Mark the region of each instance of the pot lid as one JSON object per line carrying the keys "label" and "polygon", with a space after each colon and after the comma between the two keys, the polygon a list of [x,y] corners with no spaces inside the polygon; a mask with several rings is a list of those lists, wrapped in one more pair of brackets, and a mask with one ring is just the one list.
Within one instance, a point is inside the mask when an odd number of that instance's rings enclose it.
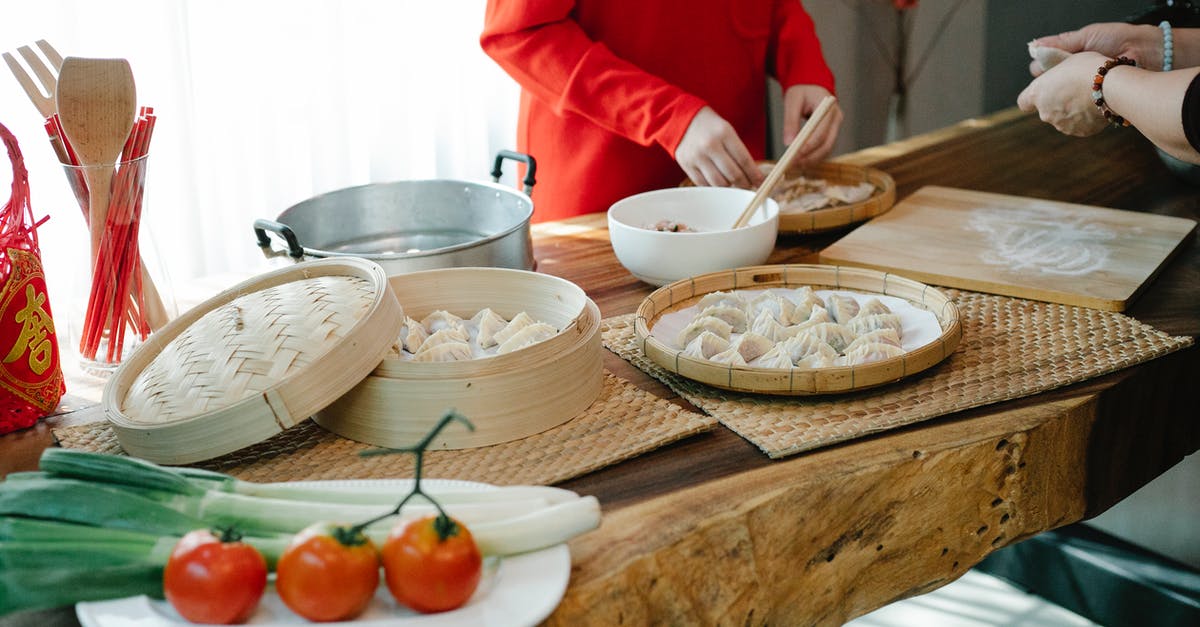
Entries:
{"label": "pot lid", "polygon": [[346,393],[379,364],[402,328],[404,315],[381,266],[360,258],[337,258],[302,263],[254,277],[211,298],[157,331],[119,367],[104,389],[103,409],[121,444],[128,454],[159,463],[182,464],[208,459],[254,444],[297,424]]}

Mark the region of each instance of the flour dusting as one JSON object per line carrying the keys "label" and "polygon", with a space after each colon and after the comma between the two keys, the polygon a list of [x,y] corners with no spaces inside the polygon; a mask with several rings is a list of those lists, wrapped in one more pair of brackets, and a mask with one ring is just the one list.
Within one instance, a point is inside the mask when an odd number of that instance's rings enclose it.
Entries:
{"label": "flour dusting", "polygon": [[988,247],[980,251],[980,260],[988,264],[1004,266],[1018,271],[1031,270],[1053,275],[1080,276],[1102,269],[1110,254],[1106,243],[1116,239],[1117,233],[1082,216],[1059,210],[1028,208],[999,212],[983,209],[975,209],[968,224],[971,229],[986,235]]}

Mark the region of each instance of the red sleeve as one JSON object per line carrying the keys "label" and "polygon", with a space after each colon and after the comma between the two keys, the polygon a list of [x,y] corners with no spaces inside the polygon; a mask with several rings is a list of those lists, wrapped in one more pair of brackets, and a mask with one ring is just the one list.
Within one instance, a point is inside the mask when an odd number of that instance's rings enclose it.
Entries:
{"label": "red sleeve", "polygon": [[773,74],[780,82],[784,90],[794,85],[807,84],[819,85],[836,94],[834,77],[823,56],[813,20],[804,9],[800,0],[777,0],[774,12],[775,16],[768,58],[774,60]]}
{"label": "red sleeve", "polygon": [[705,105],[705,101],[618,57],[603,44],[592,40],[570,16],[575,3],[571,0],[488,0],[484,28],[480,41],[483,50],[527,91],[552,106],[558,115],[568,112],[582,116],[603,128],[645,146],[658,144],[672,154],[695,114]]}

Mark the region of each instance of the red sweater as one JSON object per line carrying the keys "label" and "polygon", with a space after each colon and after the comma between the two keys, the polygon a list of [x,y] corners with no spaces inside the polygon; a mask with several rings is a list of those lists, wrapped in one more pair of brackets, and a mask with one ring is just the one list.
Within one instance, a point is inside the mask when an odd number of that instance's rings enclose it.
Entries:
{"label": "red sweater", "polygon": [[696,112],[707,104],[733,125],[756,160],[766,156],[766,75],[777,76],[785,89],[796,84],[816,84],[833,91],[833,77],[822,55],[811,19],[797,0],[488,0],[481,46],[522,88],[518,129],[518,149],[535,157],[539,166],[533,196],[536,222],[607,210],[612,203],[631,194],[678,185],[686,177],[672,156]]}

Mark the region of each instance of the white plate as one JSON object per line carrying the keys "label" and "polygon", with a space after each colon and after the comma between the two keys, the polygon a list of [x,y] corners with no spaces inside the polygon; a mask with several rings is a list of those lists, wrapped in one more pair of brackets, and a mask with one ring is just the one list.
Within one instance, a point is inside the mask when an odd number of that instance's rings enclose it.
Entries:
{"label": "white plate", "polygon": [[[509,627],[534,625],[545,619],[557,606],[565,591],[570,573],[570,556],[566,543],[542,550],[501,559],[485,559],[483,574],[478,588],[467,604],[453,611],[435,614],[419,614],[397,604],[382,582],[376,596],[363,614],[353,621],[323,624],[389,627],[445,627],[466,625],[489,627]],[[182,618],[167,602],[140,596],[107,601],[77,603],[76,614],[83,627],[182,627],[193,625]],[[270,584],[257,610],[246,624],[273,625],[309,624],[307,620],[289,611]],[[412,483],[407,480],[348,480],[319,482],[295,482],[347,487],[395,485],[399,491]],[[472,482],[428,479],[424,483],[445,488],[478,488],[487,485]]]}

